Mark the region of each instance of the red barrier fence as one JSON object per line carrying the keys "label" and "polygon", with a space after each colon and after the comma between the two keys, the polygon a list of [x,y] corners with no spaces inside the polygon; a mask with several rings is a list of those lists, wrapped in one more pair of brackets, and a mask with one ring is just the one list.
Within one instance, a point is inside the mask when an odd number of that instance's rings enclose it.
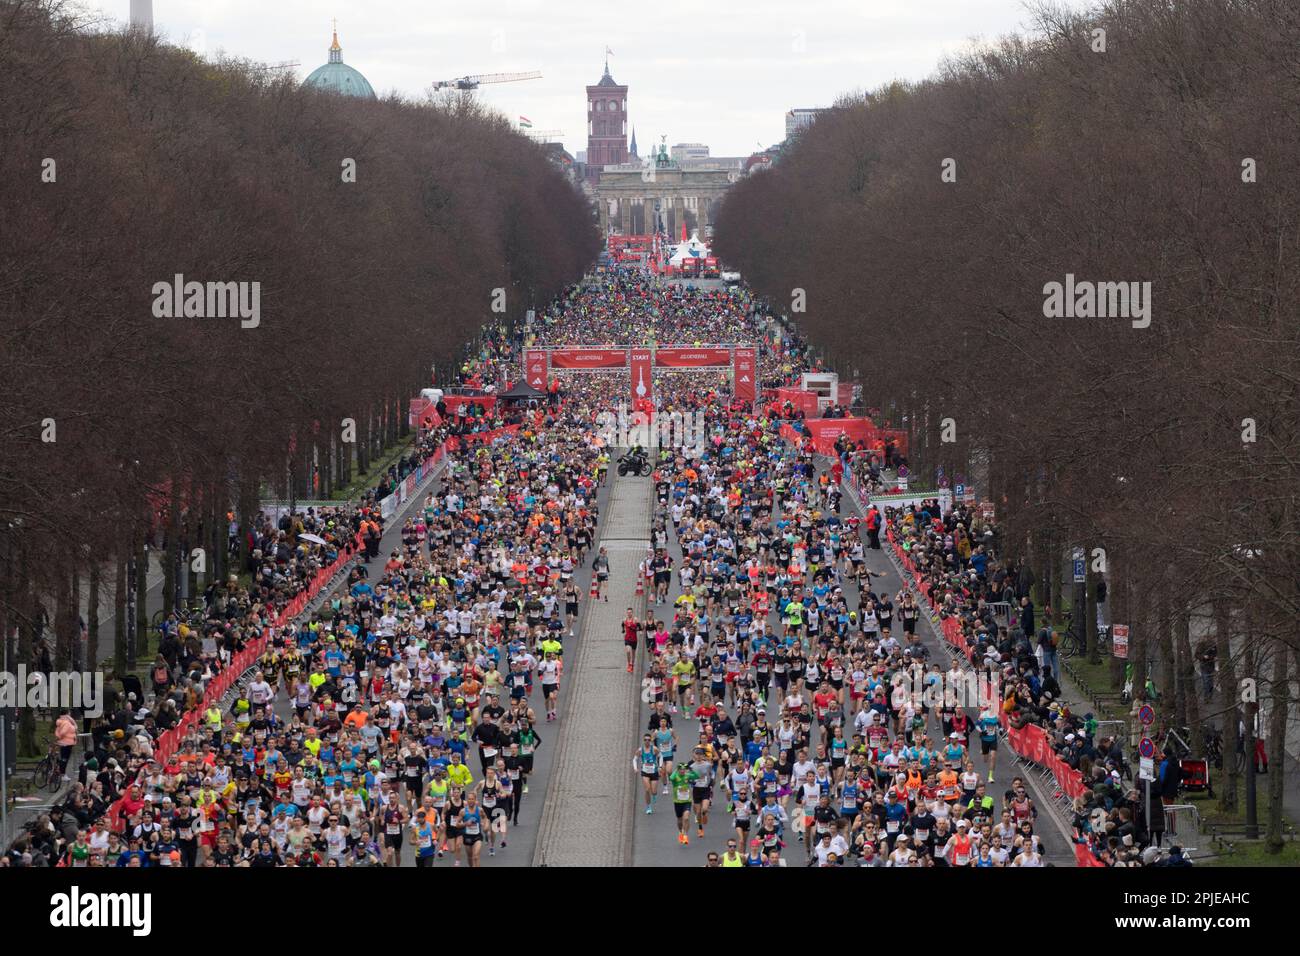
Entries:
{"label": "red barrier fence", "polygon": [[[358,534],[350,551],[340,553],[330,565],[318,571],[305,588],[285,606],[257,640],[233,656],[229,665],[209,681],[199,707],[185,713],[175,727],[159,736],[154,742],[153,759],[163,764],[178,750],[185,736],[195,729],[205,711],[220,701],[242,674],[253,667],[265,651],[274,628],[283,627],[299,615],[362,546],[362,537]],[[126,821],[123,809],[124,795],[111,805],[106,814],[111,831],[121,833],[125,829]],[[501,434],[517,431],[519,426],[515,425],[469,436],[473,440],[489,440]],[[450,438],[425,462],[430,467],[440,461],[447,450],[455,447],[455,438]],[[414,472],[408,479],[417,478]]]}
{"label": "red barrier fence", "polygon": [[[1051,771],[1057,785],[1066,796],[1074,801],[1086,792],[1081,773],[1071,767],[1054,752],[1045,730],[1040,726],[1031,723],[1017,729],[1011,726],[1009,716],[999,707],[999,717],[1013,751],[1021,757],[1038,764]],[[930,588],[915,571],[914,564],[896,540],[891,529],[886,529],[886,537],[900,563],[912,577],[917,588],[925,597],[931,608],[935,607],[930,595]],[[940,630],[947,642],[968,658],[969,653],[962,635],[960,621],[949,616],[941,621]],[[1079,866],[1102,866],[1086,845],[1075,844],[1076,858]]]}

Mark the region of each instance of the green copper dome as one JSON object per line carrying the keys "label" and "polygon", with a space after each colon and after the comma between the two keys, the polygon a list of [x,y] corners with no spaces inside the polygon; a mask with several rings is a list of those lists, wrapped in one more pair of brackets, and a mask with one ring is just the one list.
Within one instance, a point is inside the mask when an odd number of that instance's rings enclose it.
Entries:
{"label": "green copper dome", "polygon": [[312,72],[304,81],[304,85],[334,93],[372,99],[377,98],[372,86],[359,71],[343,63],[336,31],[329,52],[329,61]]}

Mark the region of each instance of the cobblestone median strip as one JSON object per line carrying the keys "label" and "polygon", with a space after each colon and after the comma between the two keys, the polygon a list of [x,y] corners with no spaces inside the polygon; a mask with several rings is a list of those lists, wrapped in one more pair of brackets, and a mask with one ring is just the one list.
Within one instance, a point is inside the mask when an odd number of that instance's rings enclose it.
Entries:
{"label": "cobblestone median strip", "polygon": [[609,513],[598,546],[607,548],[610,565],[609,600],[587,605],[574,656],[565,662],[564,679],[571,682],[566,715],[560,729],[550,781],[539,829],[534,860],[535,866],[574,866],[615,867],[631,865],[635,778],[628,765],[634,742],[639,700],[639,674],[627,675],[620,623],[631,605],[639,614],[645,599],[635,597],[636,576],[649,538],[652,485],[647,479],[619,478],[611,494]]}

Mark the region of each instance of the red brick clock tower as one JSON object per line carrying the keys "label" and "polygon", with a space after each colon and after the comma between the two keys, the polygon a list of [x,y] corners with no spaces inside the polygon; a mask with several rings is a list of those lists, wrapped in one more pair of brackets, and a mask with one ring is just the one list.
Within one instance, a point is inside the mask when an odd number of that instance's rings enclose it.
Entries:
{"label": "red brick clock tower", "polygon": [[587,179],[598,182],[601,167],[628,162],[627,86],[619,85],[610,74],[606,58],[604,74],[597,84],[586,87],[588,111]]}

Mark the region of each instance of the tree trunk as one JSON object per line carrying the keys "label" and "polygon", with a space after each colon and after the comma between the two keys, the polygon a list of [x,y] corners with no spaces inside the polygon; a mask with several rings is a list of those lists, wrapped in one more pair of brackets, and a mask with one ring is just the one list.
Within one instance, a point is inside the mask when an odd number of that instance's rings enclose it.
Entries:
{"label": "tree trunk", "polygon": [[100,625],[99,610],[102,566],[97,562],[91,565],[89,573],[87,613],[87,635],[84,665],[87,670],[96,670],[99,662],[99,629]]}
{"label": "tree trunk", "polygon": [[127,608],[126,594],[127,590],[127,579],[126,568],[128,548],[119,543],[115,559],[114,626],[114,673],[119,675],[125,672],[127,652],[126,644],[127,626],[126,618]]}
{"label": "tree trunk", "polygon": [[1189,727],[1191,736],[1188,742],[1196,756],[1204,755],[1205,751],[1205,739],[1203,723],[1200,714],[1200,699],[1196,678],[1196,663],[1190,646],[1190,612],[1185,609],[1180,611],[1176,626],[1177,654],[1179,662],[1179,699],[1180,721]]}
{"label": "tree trunk", "polygon": [[[1111,646],[1109,669],[1111,684],[1114,689],[1122,686],[1125,661],[1115,656],[1114,649],[1114,628],[1116,623],[1129,624],[1129,613],[1127,605],[1127,588],[1118,586],[1123,569],[1116,559],[1115,548],[1107,550],[1107,576],[1108,580],[1107,601],[1109,615]],[[1132,652],[1131,645],[1128,652],[1131,658]]]}
{"label": "tree trunk", "polygon": [[1048,600],[1054,611],[1056,618],[1059,622],[1063,599],[1061,585],[1061,569],[1062,563],[1059,539],[1055,534],[1049,534],[1049,543],[1047,571],[1048,591]]}
{"label": "tree trunk", "polygon": [[[18,662],[30,666],[33,661],[36,641],[36,620],[39,613],[36,594],[29,579],[23,581],[22,601],[25,619],[20,621],[19,630]],[[20,756],[35,756],[37,752],[35,710],[28,707],[18,709],[18,719],[16,731],[18,752]],[[20,561],[24,560],[20,551]],[[19,567],[26,567],[25,562]]]}
{"label": "tree trunk", "polygon": [[1268,786],[1269,804],[1265,843],[1269,853],[1280,854],[1286,845],[1283,836],[1284,812],[1284,776],[1286,764],[1285,742],[1289,704],[1289,666],[1290,658],[1285,645],[1279,641],[1274,641],[1274,656],[1271,695],[1272,707],[1270,715],[1267,744],[1269,777]]}
{"label": "tree trunk", "polygon": [[239,565],[238,573],[242,574],[248,569],[251,559],[250,533],[254,527],[258,508],[258,495],[257,478],[253,475],[242,474],[240,478],[238,515],[239,521]]}
{"label": "tree trunk", "polygon": [[75,602],[69,592],[68,577],[63,571],[56,569],[57,579],[55,594],[55,652],[54,659],[55,669],[62,672],[69,672],[72,668],[73,631],[76,623]]}
{"label": "tree trunk", "polygon": [[[1167,597],[1163,594],[1159,597],[1157,615],[1158,650],[1161,667],[1160,672],[1161,676],[1158,689],[1160,697],[1160,710],[1163,725],[1167,726],[1177,722],[1175,685],[1176,679],[1171,622]],[[1161,582],[1167,581],[1167,575],[1162,575]]]}
{"label": "tree trunk", "polygon": [[135,639],[136,661],[148,653],[147,643],[149,622],[149,613],[147,603],[148,591],[149,551],[147,545],[140,541],[136,558],[137,565],[136,580],[136,600]]}
{"label": "tree trunk", "polygon": [[1090,559],[1085,548],[1085,581],[1083,587],[1083,607],[1084,619],[1081,623],[1084,636],[1088,660],[1093,664],[1099,663],[1100,659],[1097,636],[1095,592],[1089,569],[1090,565]]}
{"label": "tree trunk", "polygon": [[177,609],[177,595],[181,586],[176,574],[180,558],[180,527],[181,517],[177,478],[173,476],[167,514],[166,547],[163,559],[163,585],[162,608],[166,614],[170,614]]}
{"label": "tree trunk", "polygon": [[1230,622],[1230,612],[1225,597],[1215,596],[1213,606],[1216,637],[1216,654],[1219,683],[1218,690],[1224,706],[1222,751],[1226,773],[1226,785],[1221,789],[1218,801],[1221,810],[1232,813],[1237,808],[1240,777],[1236,759],[1239,738],[1240,706],[1240,695],[1238,690],[1235,665],[1232,655],[1229,636]]}

